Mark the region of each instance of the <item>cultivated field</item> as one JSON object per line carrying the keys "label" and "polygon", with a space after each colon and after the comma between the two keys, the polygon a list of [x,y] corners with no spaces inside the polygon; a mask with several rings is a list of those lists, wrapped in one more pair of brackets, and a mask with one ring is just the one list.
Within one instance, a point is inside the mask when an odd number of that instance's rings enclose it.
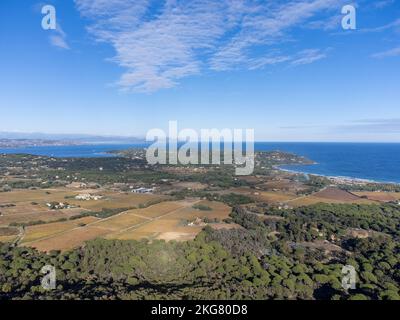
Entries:
{"label": "cultivated field", "polygon": [[361,197],[365,197],[371,200],[381,201],[385,202],[390,201],[395,201],[400,200],[400,192],[355,192],[353,193]]}
{"label": "cultivated field", "polygon": [[[301,190],[306,188],[305,186],[298,182],[287,179],[278,179],[280,180],[275,180],[264,182],[266,183],[261,184],[262,187],[269,189],[275,189],[288,192],[290,191],[294,191]],[[275,191],[277,190],[272,190]]]}
{"label": "cultivated field", "polygon": [[84,217],[79,219],[61,222],[57,222],[53,223],[30,226],[26,227],[24,236],[22,240],[22,244],[51,236],[88,224],[100,219],[93,217]]}
{"label": "cultivated field", "polygon": [[[148,204],[149,202],[162,200],[166,198],[165,196],[149,194],[122,193],[102,190],[98,189],[88,190],[80,190],[65,188],[57,189],[29,190],[19,190],[0,193],[0,226],[7,226],[12,223],[26,223],[34,221],[45,221],[43,222],[55,221],[63,218],[67,219],[87,211],[100,211],[104,209],[130,208]],[[57,210],[50,210],[45,203],[58,202],[67,203],[78,208],[73,208]],[[103,199],[97,200],[76,200],[75,195],[86,193],[93,195],[98,194],[103,196]]]}
{"label": "cultivated field", "polygon": [[[216,229],[227,228],[237,228],[237,225],[221,222],[230,216],[231,208],[223,203],[192,198],[179,201],[170,201],[167,196],[148,194],[140,194],[117,192],[99,189],[87,190],[78,190],[71,188],[59,188],[42,190],[22,190],[0,193],[0,242],[14,241],[19,244],[34,247],[42,251],[59,250],[68,250],[83,245],[85,241],[99,237],[124,240],[133,239],[158,239],[183,241],[193,239],[203,228],[207,224]],[[363,192],[352,193],[332,187],[328,187],[311,195],[305,196],[299,196],[291,192],[275,191],[261,191],[248,188],[233,188],[226,191],[250,196],[257,201],[273,204],[287,204],[292,207],[315,204],[320,202],[329,203],[375,203],[379,201],[389,201],[400,199],[400,194],[396,193]],[[128,210],[119,213],[102,219],[92,216],[75,219],[70,218],[85,212],[93,211],[98,212],[104,209],[120,209],[127,208]],[[45,204],[50,202],[61,202],[80,207],[60,210],[50,210]],[[96,194],[104,196],[99,200],[76,200],[75,196],[83,193]],[[48,222],[39,224],[16,228],[8,227],[13,223],[25,223],[37,221]],[[260,216],[260,219],[281,219],[279,217]],[[193,188],[201,186],[191,184],[187,184],[180,186]],[[196,209],[193,205],[202,205]],[[54,221],[62,219],[66,221]]]}
{"label": "cultivated field", "polygon": [[361,198],[356,195],[346,191],[335,188],[327,188],[321,191],[320,191],[308,196],[302,196],[286,202],[288,205],[296,207],[301,206],[305,206],[314,204],[319,203],[349,203],[368,204],[377,203],[371,200]]}
{"label": "cultivated field", "polygon": [[23,243],[24,246],[30,246],[42,251],[60,250],[63,251],[67,250],[81,246],[84,242],[101,236],[107,234],[108,231],[103,229],[90,226],[91,227],[77,227],[73,229],[65,231],[56,235],[32,242]]}
{"label": "cultivated field", "polygon": [[[104,219],[99,219],[92,217],[87,217],[63,222],[59,222],[27,227],[21,244],[34,247],[41,251],[60,250],[67,250],[81,245],[86,241],[99,237],[103,237],[109,239],[143,239],[186,240],[193,239],[199,231],[200,232],[204,225],[189,226],[188,223],[198,218],[219,219],[221,221],[229,216],[231,210],[230,207],[218,202],[201,201],[197,199],[189,199],[191,200],[173,201],[168,201],[159,203],[146,208],[129,210]],[[204,211],[192,208],[196,204],[204,204],[212,209]]]}
{"label": "cultivated field", "polygon": [[289,193],[279,192],[275,192],[259,191],[261,192],[256,192],[255,197],[258,200],[268,203],[276,203],[288,201],[298,197],[297,195]]}
{"label": "cultivated field", "polygon": [[191,222],[197,218],[207,218],[211,220],[216,218],[221,221],[229,216],[231,210],[229,206],[217,202],[204,201],[196,201],[195,203],[204,205],[209,207],[213,210],[207,211],[201,211],[192,207],[194,203],[190,203],[190,204],[169,212],[150,221],[123,231],[107,236],[107,238],[128,239],[139,239],[144,238],[153,239],[176,240],[187,240],[192,239],[202,230],[203,226],[199,225],[189,226],[187,222]]}
{"label": "cultivated field", "polygon": [[13,242],[17,237],[18,236],[0,236],[0,242],[5,243],[9,242]]}
{"label": "cultivated field", "polygon": [[14,241],[17,237],[19,233],[19,232],[18,228],[8,227],[0,227],[0,242],[10,242]]}
{"label": "cultivated field", "polygon": [[274,191],[266,191],[256,190],[244,187],[240,188],[234,188],[230,189],[226,192],[224,193],[231,193],[229,192],[246,195],[250,197],[256,199],[254,200],[265,202],[271,204],[275,204],[280,202],[284,202],[299,197],[295,194],[290,192]]}
{"label": "cultivated field", "polygon": [[201,190],[206,188],[208,186],[205,184],[203,184],[199,182],[175,182],[177,183],[173,183],[173,187],[179,189],[184,189],[197,190]]}
{"label": "cultivated field", "polygon": [[93,200],[85,201],[72,199],[67,201],[72,204],[80,206],[90,210],[97,211],[103,208],[111,209],[122,208],[136,207],[142,204],[146,204],[153,201],[157,201],[162,199],[166,199],[167,197],[161,195],[147,194],[125,193],[120,193],[108,191],[97,191],[97,193],[103,195],[105,199],[97,200]]}

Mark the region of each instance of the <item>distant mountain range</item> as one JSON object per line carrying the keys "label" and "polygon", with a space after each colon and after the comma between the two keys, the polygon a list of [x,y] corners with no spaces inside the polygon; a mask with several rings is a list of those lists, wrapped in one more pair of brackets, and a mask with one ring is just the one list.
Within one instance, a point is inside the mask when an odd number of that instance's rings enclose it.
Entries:
{"label": "distant mountain range", "polygon": [[82,134],[52,134],[36,132],[34,133],[6,132],[0,132],[0,147],[10,147],[48,145],[68,145],[91,144],[118,144],[116,143],[125,144],[145,142],[145,138],[116,136],[106,136]]}

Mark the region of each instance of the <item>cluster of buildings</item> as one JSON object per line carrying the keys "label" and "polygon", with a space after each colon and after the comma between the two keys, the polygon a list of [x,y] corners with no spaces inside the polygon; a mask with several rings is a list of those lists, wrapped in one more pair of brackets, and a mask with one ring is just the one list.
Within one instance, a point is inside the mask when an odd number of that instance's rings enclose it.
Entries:
{"label": "cluster of buildings", "polygon": [[51,203],[46,203],[46,205],[49,209],[54,210],[68,209],[72,208],[76,208],[76,206],[68,204],[69,203],[57,202],[49,202]]}
{"label": "cluster of buildings", "polygon": [[197,218],[190,222],[189,221],[187,225],[192,227],[195,226],[199,226],[203,227],[207,225],[204,221],[202,221],[204,220],[198,217],[195,217]]}
{"label": "cluster of buildings", "polygon": [[155,189],[154,187],[152,188],[139,187],[139,188],[132,189],[131,192],[134,193],[146,194],[153,193],[154,189]]}
{"label": "cluster of buildings", "polygon": [[103,199],[103,196],[99,195],[92,195],[88,193],[84,193],[86,194],[80,194],[76,196],[75,197],[76,200],[82,200],[84,201],[95,200],[95,201]]}
{"label": "cluster of buildings", "polygon": [[[99,186],[97,183],[93,183],[75,182],[71,182],[70,184],[66,185],[66,187],[71,188],[79,188],[83,189],[88,188],[92,188],[96,189],[100,187]],[[67,176],[67,178],[70,178],[70,176]],[[76,180],[76,177],[75,178]]]}

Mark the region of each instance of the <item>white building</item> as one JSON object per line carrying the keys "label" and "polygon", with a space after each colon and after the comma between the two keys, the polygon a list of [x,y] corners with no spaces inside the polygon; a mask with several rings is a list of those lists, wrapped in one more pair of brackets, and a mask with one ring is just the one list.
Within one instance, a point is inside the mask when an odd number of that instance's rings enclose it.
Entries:
{"label": "white building", "polygon": [[154,190],[154,188],[147,188],[141,187],[139,188],[133,189],[132,192],[135,193],[142,193],[140,194],[148,193],[152,193]]}
{"label": "white building", "polygon": [[82,200],[86,201],[91,200],[96,200],[96,201],[101,199],[104,197],[100,195],[83,194],[80,194],[75,197],[76,200]]}

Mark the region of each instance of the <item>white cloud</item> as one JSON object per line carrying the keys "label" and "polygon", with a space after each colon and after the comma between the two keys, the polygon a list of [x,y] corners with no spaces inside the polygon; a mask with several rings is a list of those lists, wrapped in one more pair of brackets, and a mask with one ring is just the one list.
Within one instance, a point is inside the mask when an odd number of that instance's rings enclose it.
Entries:
{"label": "white cloud", "polygon": [[334,8],[339,8],[340,0],[317,0],[315,1],[294,1],[283,4],[281,3],[270,4],[255,11],[251,15],[245,16],[239,33],[230,40],[227,45],[221,48],[211,60],[211,67],[216,70],[227,70],[232,68],[241,63],[245,63],[248,59],[248,51],[253,47],[264,45],[270,45],[287,40],[285,35],[293,28],[299,26],[320,11],[327,10]]}
{"label": "white cloud", "polygon": [[318,49],[308,49],[300,52],[296,58],[291,61],[291,65],[296,66],[309,64],[327,57],[326,53]]}
{"label": "white cloud", "polygon": [[400,28],[400,18],[397,19],[389,23],[382,26],[377,27],[373,28],[369,28],[361,29],[360,31],[364,33],[375,32],[380,32],[385,31],[389,29],[396,29]]}
{"label": "white cloud", "polygon": [[[90,20],[88,30],[97,41],[110,43],[117,53],[111,60],[127,70],[117,83],[123,90],[149,92],[176,86],[180,78],[199,74],[203,69],[226,70],[237,68],[256,69],[268,65],[286,62],[293,59],[292,64],[310,63],[322,58],[323,53],[312,52],[302,60],[286,55],[272,55],[270,46],[289,40],[289,30],[298,26],[321,11],[340,8],[341,0],[294,0],[284,3],[280,1],[261,2],[257,0],[130,0],[75,0],[76,6],[82,16]],[[258,47],[263,47],[262,52],[254,52]]]}
{"label": "white cloud", "polygon": [[56,47],[62,49],[69,50],[70,48],[66,40],[67,35],[66,34],[63,30],[59,24],[57,24],[57,28],[54,30],[50,30],[52,33],[49,38],[51,44]]}
{"label": "white cloud", "polygon": [[269,65],[273,65],[286,62],[293,66],[297,66],[309,64],[325,58],[327,57],[327,50],[315,49],[307,49],[299,52],[293,55],[285,55],[277,54],[259,58],[255,59],[250,59],[248,62],[248,69],[253,70],[262,68]]}
{"label": "white cloud", "polygon": [[382,58],[391,57],[400,56],[400,47],[398,47],[385,51],[373,54],[372,57],[375,58]]}
{"label": "white cloud", "polygon": [[310,29],[318,29],[328,31],[337,30],[335,29],[341,28],[341,23],[343,16],[344,15],[335,15],[323,20],[317,20],[309,22],[306,26]]}
{"label": "white cloud", "polygon": [[396,1],[394,0],[382,0],[378,1],[375,1],[373,5],[376,8],[381,9],[391,5]]}
{"label": "white cloud", "polygon": [[273,65],[281,63],[286,62],[292,59],[290,56],[284,55],[276,55],[274,56],[268,56],[259,58],[251,59],[248,62],[248,68],[251,70],[259,69],[269,65]]}

